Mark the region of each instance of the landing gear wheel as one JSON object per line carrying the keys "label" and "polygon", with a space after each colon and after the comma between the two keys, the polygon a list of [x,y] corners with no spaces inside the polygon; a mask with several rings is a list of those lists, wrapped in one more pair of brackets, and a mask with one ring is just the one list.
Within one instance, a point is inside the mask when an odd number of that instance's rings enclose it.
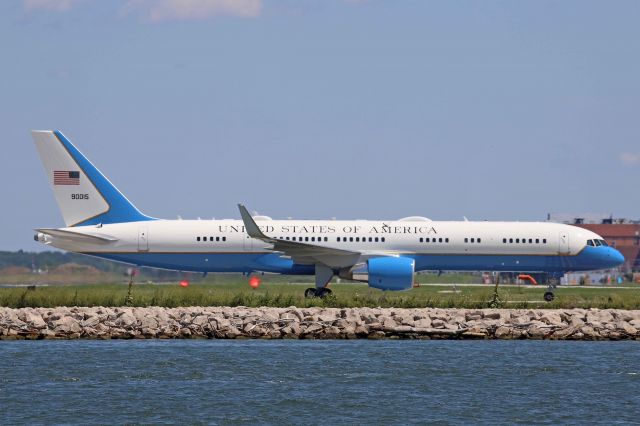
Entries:
{"label": "landing gear wheel", "polygon": [[307,288],[304,294],[306,299],[307,298],[312,298],[316,297],[323,298],[331,294],[332,293],[331,289],[327,288]]}
{"label": "landing gear wheel", "polygon": [[316,289],[316,293],[317,297],[323,298],[331,294],[332,292],[332,290],[328,288],[325,287],[325,288]]}
{"label": "landing gear wheel", "polygon": [[546,292],[545,292],[543,297],[546,302],[551,302],[554,300],[555,296],[553,292],[549,291],[548,291]]}

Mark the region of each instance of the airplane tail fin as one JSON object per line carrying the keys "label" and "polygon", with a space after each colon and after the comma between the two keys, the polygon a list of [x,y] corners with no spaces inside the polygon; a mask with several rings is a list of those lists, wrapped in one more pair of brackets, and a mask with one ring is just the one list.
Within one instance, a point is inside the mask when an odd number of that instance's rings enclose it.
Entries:
{"label": "airplane tail fin", "polygon": [[67,226],[91,225],[152,220],[155,219],[141,213],[61,132],[53,129],[43,131],[32,131],[32,136],[65,222]]}

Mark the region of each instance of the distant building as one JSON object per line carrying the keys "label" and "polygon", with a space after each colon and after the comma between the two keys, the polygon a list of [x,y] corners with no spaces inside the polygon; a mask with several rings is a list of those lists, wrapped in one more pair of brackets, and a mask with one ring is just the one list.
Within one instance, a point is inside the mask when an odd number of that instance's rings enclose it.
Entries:
{"label": "distant building", "polygon": [[583,215],[567,219],[566,215],[550,215],[546,218],[551,221],[572,224],[587,229],[600,235],[612,246],[619,250],[625,256],[625,263],[622,269],[626,271],[640,271],[640,220],[634,220],[615,218],[611,215]]}

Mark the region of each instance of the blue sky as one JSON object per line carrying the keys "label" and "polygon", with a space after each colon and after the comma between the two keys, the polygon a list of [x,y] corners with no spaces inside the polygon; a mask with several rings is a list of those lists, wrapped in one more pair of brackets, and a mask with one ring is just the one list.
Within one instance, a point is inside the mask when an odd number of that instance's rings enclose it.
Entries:
{"label": "blue sky", "polygon": [[0,2],[0,110],[3,154],[0,158],[2,234],[0,249],[42,249],[32,240],[33,228],[64,225],[30,139],[29,129],[60,128],[143,212],[162,218],[239,218],[236,202],[275,218],[393,219],[418,214],[437,219],[542,220],[548,212],[604,212],[623,217],[640,218],[640,1],[507,1],[183,0],[14,0]]}

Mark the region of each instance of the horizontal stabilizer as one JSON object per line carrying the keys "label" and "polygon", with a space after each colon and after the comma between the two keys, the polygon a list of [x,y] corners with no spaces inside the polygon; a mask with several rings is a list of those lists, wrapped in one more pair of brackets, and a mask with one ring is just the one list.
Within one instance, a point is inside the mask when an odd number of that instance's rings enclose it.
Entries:
{"label": "horizontal stabilizer", "polygon": [[118,241],[118,239],[112,236],[100,233],[71,231],[69,230],[50,228],[43,228],[41,229],[36,229],[37,232],[56,238],[81,243],[106,244]]}

